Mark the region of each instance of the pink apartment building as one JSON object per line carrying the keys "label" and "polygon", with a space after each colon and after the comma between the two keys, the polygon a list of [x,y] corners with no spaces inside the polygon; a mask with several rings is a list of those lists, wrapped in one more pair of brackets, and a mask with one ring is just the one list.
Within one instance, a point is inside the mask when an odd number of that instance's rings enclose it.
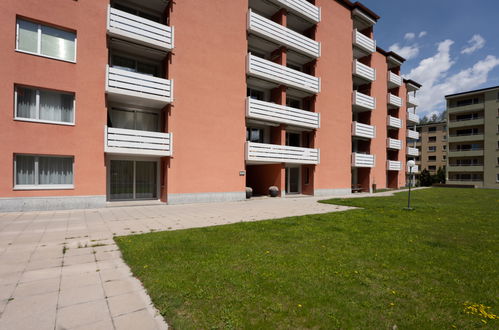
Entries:
{"label": "pink apartment building", "polygon": [[3,0],[0,5],[0,78],[0,211],[99,207],[113,201],[158,200],[170,204],[245,199],[245,187],[252,187],[255,195],[266,195],[270,186],[278,186],[281,196],[292,194],[327,196],[370,190],[372,186],[396,188],[406,184],[406,159],[415,155],[405,138],[418,139],[417,131],[407,128],[417,122],[415,93],[421,86],[400,76],[400,67],[404,61],[400,55],[377,48],[373,32],[378,16],[363,5],[345,0],[187,0],[177,1],[141,0],[45,1],[42,7],[37,0]]}

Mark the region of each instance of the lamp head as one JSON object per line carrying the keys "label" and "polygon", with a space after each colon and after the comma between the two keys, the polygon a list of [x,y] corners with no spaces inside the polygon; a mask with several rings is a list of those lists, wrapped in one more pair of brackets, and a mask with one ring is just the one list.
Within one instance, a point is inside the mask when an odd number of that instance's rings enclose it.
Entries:
{"label": "lamp head", "polygon": [[415,166],[415,161],[413,160],[409,160],[407,163],[408,168],[411,168]]}

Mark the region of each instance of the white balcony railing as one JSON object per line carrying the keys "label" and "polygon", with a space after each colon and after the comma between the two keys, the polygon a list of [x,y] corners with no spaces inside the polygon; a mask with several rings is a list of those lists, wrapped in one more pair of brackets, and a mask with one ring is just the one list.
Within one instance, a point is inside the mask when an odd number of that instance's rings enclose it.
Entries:
{"label": "white balcony railing", "polygon": [[410,107],[415,107],[419,105],[417,100],[415,96],[411,94],[408,94],[407,99],[407,106]]}
{"label": "white balcony railing", "polygon": [[403,81],[401,76],[398,75],[390,71],[388,71],[388,75],[387,77],[389,88],[401,87]]}
{"label": "white balcony railing", "polygon": [[173,94],[173,81],[165,79],[111,67],[107,66],[106,89],[106,93],[125,97],[128,99],[134,99],[149,100],[160,105],[165,105],[172,102]]}
{"label": "white balcony railing", "polygon": [[358,153],[353,152],[355,153],[352,153],[352,157],[351,162],[352,160],[351,166],[354,167],[366,167],[371,168],[375,167],[375,155]]}
{"label": "white balcony railing", "polygon": [[418,132],[414,130],[408,129],[407,132],[407,136],[408,138],[418,140],[420,135],[419,132]]}
{"label": "white balcony railing", "polygon": [[357,91],[353,91],[352,98],[352,103],[354,107],[359,108],[362,110],[374,110],[376,105],[376,100],[375,98],[359,92]]}
{"label": "white balcony railing", "polygon": [[387,148],[390,149],[401,150],[402,148],[402,141],[397,139],[389,138],[387,138]]}
{"label": "white balcony railing", "polygon": [[387,126],[394,128],[402,128],[402,120],[396,117],[395,117],[388,115],[387,118]]}
{"label": "white balcony railing", "polygon": [[387,160],[387,170],[390,171],[398,171],[402,170],[402,163],[399,161]]}
{"label": "white balcony railing", "polygon": [[113,128],[105,126],[105,139],[104,152],[114,154],[139,155],[162,156],[171,156],[173,151],[172,146],[172,134],[168,133],[144,131],[118,128]]}
{"label": "white balcony railing", "polygon": [[174,49],[174,28],[116,9],[109,7],[108,12],[107,30],[109,35],[124,39],[162,50],[168,51]]}
{"label": "white balcony railing", "polygon": [[419,156],[419,149],[417,148],[411,147],[407,147],[407,155],[412,156]]}
{"label": "white balcony railing", "polygon": [[320,127],[320,117],[319,113],[312,112],[285,106],[269,102],[262,101],[250,98],[247,98],[246,105],[246,114],[247,118],[267,121],[301,127],[316,129]]}
{"label": "white balcony railing", "polygon": [[371,82],[375,81],[376,77],[376,70],[362,63],[355,59],[354,58],[353,65],[353,75],[359,77],[368,81]]}
{"label": "white balcony railing", "polygon": [[415,124],[418,124],[420,120],[419,121],[419,116],[409,111],[407,113],[407,121]]}
{"label": "white balcony railing", "polygon": [[249,52],[247,62],[247,74],[259,78],[298,89],[315,94],[320,92],[320,78],[315,77],[273,62],[261,58],[250,54]]}
{"label": "white balcony railing", "polygon": [[320,8],[315,6],[309,2],[305,0],[269,0],[272,2],[303,18],[313,23],[319,23],[321,19],[321,13]]}
{"label": "white balcony railing", "polygon": [[255,13],[250,9],[248,12],[248,31],[263,38],[274,42],[282,46],[284,46],[295,51],[314,58],[320,57],[320,43],[301,34],[296,32]]}
{"label": "white balcony railing", "polygon": [[376,41],[363,34],[356,29],[354,29],[353,32],[353,45],[357,47],[370,54],[376,51]]}
{"label": "white balcony railing", "polygon": [[391,93],[388,93],[387,98],[388,104],[396,107],[400,107],[402,106],[402,102],[401,98]]}
{"label": "white balcony railing", "polygon": [[246,142],[245,149],[245,157],[246,161],[272,163],[285,163],[308,164],[319,164],[320,160],[320,156],[319,149],[305,148],[280,145],[268,144],[262,143]]}
{"label": "white balcony railing", "polygon": [[[419,173],[419,167],[420,166],[416,165],[412,167],[412,171],[413,175],[415,173]],[[408,174],[410,171],[409,167],[406,168]]]}
{"label": "white balcony railing", "polygon": [[353,122],[352,123],[352,136],[374,139],[376,136],[376,130],[375,126],[364,124],[355,121]]}

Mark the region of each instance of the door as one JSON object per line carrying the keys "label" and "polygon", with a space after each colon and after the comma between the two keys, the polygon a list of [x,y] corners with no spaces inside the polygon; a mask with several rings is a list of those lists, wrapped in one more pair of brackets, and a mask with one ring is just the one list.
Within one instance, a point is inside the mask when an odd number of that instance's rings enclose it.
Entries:
{"label": "door", "polygon": [[300,173],[301,167],[287,167],[286,170],[286,194],[296,194],[300,193]]}
{"label": "door", "polygon": [[114,160],[110,160],[110,166],[109,199],[113,201],[120,200],[157,199],[157,162],[153,161]]}

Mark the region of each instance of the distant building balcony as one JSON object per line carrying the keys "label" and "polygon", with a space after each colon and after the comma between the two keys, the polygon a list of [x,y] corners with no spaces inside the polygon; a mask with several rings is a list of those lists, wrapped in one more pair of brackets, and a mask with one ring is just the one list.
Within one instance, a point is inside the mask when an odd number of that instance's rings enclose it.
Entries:
{"label": "distant building balcony", "polygon": [[352,167],[364,167],[371,168],[375,167],[375,155],[359,153],[354,152],[353,154],[352,152]]}
{"label": "distant building balcony", "polygon": [[372,139],[376,137],[376,131],[375,126],[364,124],[355,121],[353,122],[352,123],[352,136],[357,137]]}
{"label": "distant building balcony", "polygon": [[361,50],[368,55],[374,53],[376,49],[376,41],[358,31],[359,30],[355,29],[353,31],[353,45]]}
{"label": "distant building balcony", "polygon": [[419,156],[419,150],[418,148],[408,147],[407,148],[407,155],[412,156]]}
{"label": "distant building balcony", "polygon": [[408,129],[407,130],[407,137],[411,139],[418,140],[420,137],[420,133],[414,130]]}
{"label": "distant building balcony", "polygon": [[398,171],[402,170],[402,163],[399,161],[387,160],[387,170],[390,171]]}
{"label": "distant building balcony", "polygon": [[397,150],[401,150],[402,148],[402,141],[397,139],[389,138],[387,138],[387,148],[390,149]]}
{"label": "distant building balcony", "polygon": [[354,58],[353,65],[353,75],[362,79],[367,82],[371,82],[375,81],[376,75],[376,70],[367,65],[364,64],[355,59]]}
{"label": "distant building balcony", "polygon": [[399,129],[402,128],[402,120],[396,117],[395,117],[388,115],[387,118],[387,126],[391,128]]}
{"label": "distant building balcony", "polygon": [[408,94],[407,97],[407,107],[417,107],[419,104],[415,96],[411,94]]}
{"label": "distant building balcony", "polygon": [[397,108],[402,106],[402,102],[401,98],[391,93],[388,93],[387,95],[387,99],[388,105],[393,107],[397,107]]}
{"label": "distant building balcony", "polygon": [[172,133],[167,133],[135,130],[109,127],[105,126],[105,131],[104,152],[111,154],[129,155],[150,156],[172,156]]}
{"label": "distant building balcony", "polygon": [[321,12],[319,7],[315,6],[306,0],[268,0],[284,8],[298,16],[306,20],[315,24],[319,23],[321,20]]}
{"label": "distant building balcony", "polygon": [[400,87],[402,84],[403,80],[401,76],[394,73],[390,71],[388,71],[387,78],[388,84],[388,88],[393,88]]}
{"label": "distant building balcony", "polygon": [[319,164],[320,160],[320,156],[319,149],[296,147],[281,145],[270,144],[250,142],[246,142],[245,151],[245,160],[252,163],[283,163],[306,164]]}
{"label": "distant building balcony", "polygon": [[407,111],[407,122],[409,122],[413,124],[419,124],[420,121],[419,116],[411,112]]}
{"label": "distant building balcony", "polygon": [[357,91],[353,91],[352,98],[353,111],[370,111],[375,109],[376,104],[376,100],[375,98]]}

